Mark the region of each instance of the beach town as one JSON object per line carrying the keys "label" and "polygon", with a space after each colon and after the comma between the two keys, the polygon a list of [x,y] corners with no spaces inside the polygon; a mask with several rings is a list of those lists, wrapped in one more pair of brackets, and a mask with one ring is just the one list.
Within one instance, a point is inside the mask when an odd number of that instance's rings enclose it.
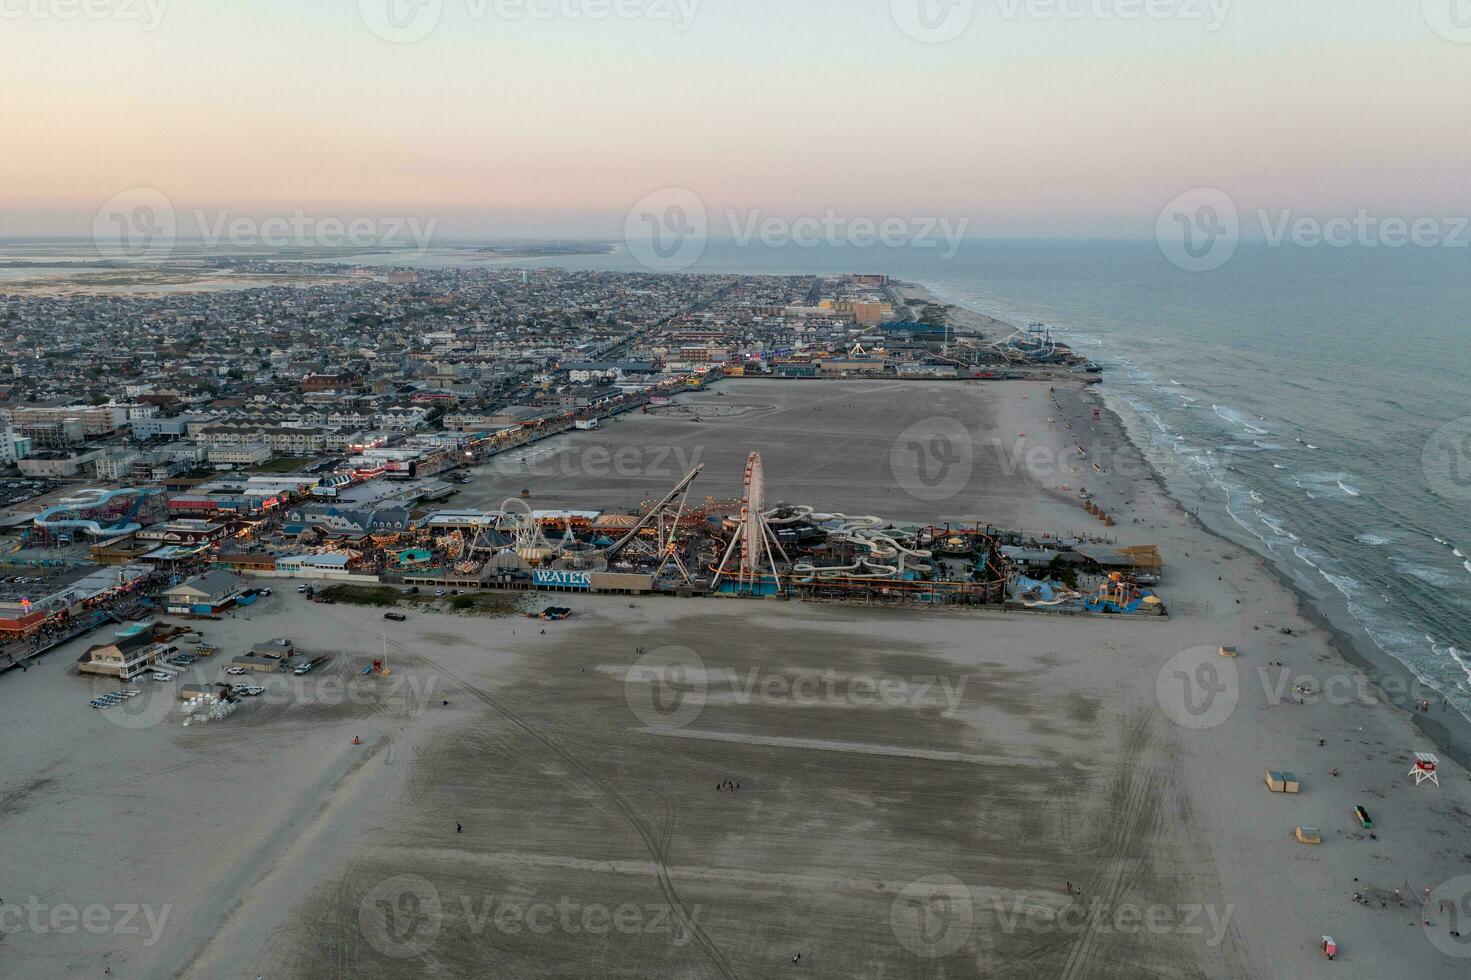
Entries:
{"label": "beach town", "polygon": [[[15,735],[0,778],[0,836],[8,843],[0,908],[0,967],[7,975],[252,976],[769,976],[791,967],[830,977],[1463,975],[1470,867],[1465,722],[1434,689],[1353,655],[1256,556],[1210,533],[1169,497],[1097,390],[1107,378],[1042,325],[1006,325],[882,276],[758,277],[305,268],[331,282],[224,293],[0,296],[13,378],[0,381],[0,413],[16,476],[0,482],[0,716]],[[108,928],[74,927],[87,909]]]}

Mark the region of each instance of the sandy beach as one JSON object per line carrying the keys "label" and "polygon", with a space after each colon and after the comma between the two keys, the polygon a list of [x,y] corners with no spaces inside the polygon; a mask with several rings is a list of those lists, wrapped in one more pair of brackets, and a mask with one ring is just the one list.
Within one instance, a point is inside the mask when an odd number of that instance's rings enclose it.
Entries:
{"label": "sandy beach", "polygon": [[[70,671],[85,640],[0,679],[0,712],[10,736],[0,778],[0,973],[7,977],[270,977],[763,978],[784,973],[833,978],[1466,976],[1471,949],[1441,906],[1471,893],[1471,780],[1445,751],[1438,786],[1414,786],[1407,773],[1443,718],[1387,703],[1369,678],[1258,557],[1207,532],[1168,498],[1092,391],[1043,383],[738,382],[687,398],[709,417],[641,415],[541,444],[485,470],[452,507],[490,506],[528,487],[537,506],[619,510],[674,482],[682,462],[704,463],[699,493],[735,497],[746,453],[762,450],[773,498],[900,520],[969,520],[1160,546],[1168,620],[879,609],[773,601],[567,598],[577,614],[563,624],[414,612],[399,625],[370,610],[312,605],[283,585],[247,613],[203,626],[222,657],[276,636],[332,658],[321,674],[273,680],[270,691],[221,722],[183,728],[171,684],[107,713],[86,706],[97,686]],[[1270,794],[1266,770],[1295,772],[1301,794]],[[1108,529],[1080,507],[1083,486],[1117,524]],[[392,675],[365,679],[358,667],[386,650]],[[222,665],[205,661],[187,681],[215,682]],[[1341,943],[1333,964],[1316,947],[1324,933]],[[1297,826],[1320,828],[1322,844],[1297,843]],[[1354,819],[1355,804],[1373,814],[1374,837]]]}

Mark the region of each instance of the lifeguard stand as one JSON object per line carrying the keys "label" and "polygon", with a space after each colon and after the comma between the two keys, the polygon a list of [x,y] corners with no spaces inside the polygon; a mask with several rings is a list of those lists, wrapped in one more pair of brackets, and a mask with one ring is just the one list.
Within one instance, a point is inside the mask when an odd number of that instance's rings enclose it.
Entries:
{"label": "lifeguard stand", "polygon": [[1438,772],[1438,759],[1435,755],[1428,753],[1415,753],[1415,767],[1410,771],[1410,775],[1414,776],[1416,787],[1428,781],[1439,787]]}

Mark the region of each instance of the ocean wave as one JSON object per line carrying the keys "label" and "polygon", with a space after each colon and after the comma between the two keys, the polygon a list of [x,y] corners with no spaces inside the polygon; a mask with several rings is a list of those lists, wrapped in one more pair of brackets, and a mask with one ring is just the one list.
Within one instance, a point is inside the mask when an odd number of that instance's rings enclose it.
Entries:
{"label": "ocean wave", "polygon": [[1440,569],[1421,565],[1415,565],[1408,562],[1396,561],[1394,564],[1396,569],[1402,573],[1439,588],[1450,587],[1454,582],[1453,577]]}
{"label": "ocean wave", "polygon": [[1239,411],[1225,406],[1213,405],[1212,407],[1216,415],[1224,421],[1242,428],[1247,432],[1257,435],[1266,435],[1270,431],[1254,425],[1245,419]]}

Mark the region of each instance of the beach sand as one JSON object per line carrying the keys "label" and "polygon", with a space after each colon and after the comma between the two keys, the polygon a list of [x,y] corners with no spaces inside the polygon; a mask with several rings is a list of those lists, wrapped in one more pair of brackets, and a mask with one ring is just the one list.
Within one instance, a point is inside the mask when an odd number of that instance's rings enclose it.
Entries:
{"label": "beach sand", "polygon": [[[161,700],[112,718],[85,705],[97,685],[68,671],[83,642],[0,679],[7,759],[0,771],[1,911],[35,899],[41,924],[0,932],[0,975],[29,978],[112,973],[120,977],[772,977],[784,971],[829,978],[1465,976],[1471,953],[1434,907],[1424,928],[1419,895],[1471,872],[1471,781],[1446,758],[1439,787],[1410,785],[1412,752],[1433,748],[1410,712],[1384,703],[1258,558],[1206,532],[1167,498],[1088,391],[1042,384],[732,383],[693,398],[737,411],[706,423],[645,415],[543,444],[549,470],[531,482],[536,507],[618,508],[676,480],[593,471],[586,449],[705,447],[699,494],[736,496],[746,452],[763,450],[772,497],[908,521],[944,515],[1160,545],[1168,620],[860,608],[778,602],[570,597],[576,617],[559,624],[414,612],[400,625],[367,610],[309,605],[289,588],[204,631],[225,653],[280,635],[334,658],[321,674],[292,679],[223,722],[184,729]],[[46,914],[97,906],[113,917],[109,929],[59,931]],[[490,469],[474,491],[493,507],[522,474]],[[1271,795],[1263,782],[1268,768],[1297,773],[1301,795]],[[914,455],[915,428],[941,443],[941,471]],[[392,677],[370,680],[355,670],[387,646]],[[1081,510],[1081,485],[1119,522],[1109,529]],[[116,926],[119,906],[147,906],[139,934]],[[655,690],[646,669],[678,663],[679,684]],[[1297,825],[1322,828],[1321,846],[1293,841]],[[1324,932],[1342,944],[1332,965],[1315,946]],[[1355,803],[1374,815],[1377,840],[1353,820]],[[953,455],[956,424],[969,435],[968,464]],[[1367,881],[1370,903],[1349,899]]]}

